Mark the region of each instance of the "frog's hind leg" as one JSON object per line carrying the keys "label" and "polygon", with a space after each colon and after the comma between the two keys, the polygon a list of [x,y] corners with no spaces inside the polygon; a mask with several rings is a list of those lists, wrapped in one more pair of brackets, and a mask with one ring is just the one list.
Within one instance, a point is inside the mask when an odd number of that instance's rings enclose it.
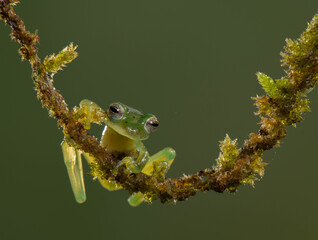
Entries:
{"label": "frog's hind leg", "polygon": [[[118,190],[122,188],[116,181],[113,181],[108,179],[104,179],[100,177],[98,177],[98,179],[101,185],[105,188],[110,191]],[[92,164],[94,160],[94,158],[87,153],[83,152],[83,154],[88,163],[88,164]]]}
{"label": "frog's hind leg", "polygon": [[68,144],[64,139],[61,144],[64,160],[67,170],[71,184],[72,188],[75,198],[78,203],[82,203],[86,201],[86,195],[84,182],[83,175],[82,161],[81,156],[81,152]]}
{"label": "frog's hind leg", "polygon": [[142,170],[143,173],[147,175],[151,175],[157,177],[164,178],[168,171],[176,155],[174,149],[168,147],[164,149],[150,157],[146,164],[145,165]]}
{"label": "frog's hind leg", "polygon": [[[66,134],[65,138],[61,144],[65,165],[66,165],[73,192],[76,200],[78,203],[82,203],[86,201],[86,197],[85,188],[83,177],[83,172],[81,155],[81,151],[74,148],[74,147],[67,143],[68,137]],[[90,129],[91,123],[95,123],[99,124],[105,120],[107,116],[106,116],[104,111],[95,103],[89,100],[85,99],[80,102],[80,107],[74,107],[72,113],[75,119],[83,125],[85,129]]]}

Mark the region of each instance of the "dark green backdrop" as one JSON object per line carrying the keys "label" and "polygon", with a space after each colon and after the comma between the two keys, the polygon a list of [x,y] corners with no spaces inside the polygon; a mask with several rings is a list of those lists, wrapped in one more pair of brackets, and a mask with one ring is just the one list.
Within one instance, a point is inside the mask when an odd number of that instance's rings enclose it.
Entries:
{"label": "dark green backdrop", "polygon": [[[177,157],[169,173],[169,177],[178,177],[185,173],[189,174],[212,165],[218,155],[218,143],[227,133],[241,144],[251,131],[257,131],[258,118],[252,114],[256,110],[250,97],[264,94],[256,80],[255,72],[261,71],[277,79],[284,74],[280,65],[280,54],[286,38],[297,38],[318,9],[317,1],[225,1],[199,0],[139,1],[135,0],[113,1],[24,1],[15,8],[31,32],[39,29],[40,43],[40,56],[58,52],[70,42],[78,44],[79,58],[55,76],[55,84],[71,107],[79,103],[81,99],[88,98],[105,107],[111,102],[120,101],[157,116],[161,123],[160,129],[145,143],[152,154],[169,145],[177,150]],[[310,94],[312,112],[305,115],[306,120],[295,128],[290,127],[282,146],[265,154],[264,159],[269,163],[264,178],[254,187],[242,186],[236,194],[201,193],[185,202],[161,205],[158,201],[132,209],[126,202],[128,195],[127,191],[108,192],[88,176],[85,177],[88,199],[85,204],[79,205],[74,201],[59,145],[63,134],[57,129],[55,120],[49,118],[46,110],[42,109],[34,91],[29,63],[21,62],[17,53],[18,45],[8,38],[10,29],[1,22],[0,27],[1,112],[0,125],[1,142],[0,207],[0,239],[141,239],[260,239],[316,239],[318,233],[317,148],[318,95],[316,90]],[[99,136],[102,128],[95,127],[92,131]]]}

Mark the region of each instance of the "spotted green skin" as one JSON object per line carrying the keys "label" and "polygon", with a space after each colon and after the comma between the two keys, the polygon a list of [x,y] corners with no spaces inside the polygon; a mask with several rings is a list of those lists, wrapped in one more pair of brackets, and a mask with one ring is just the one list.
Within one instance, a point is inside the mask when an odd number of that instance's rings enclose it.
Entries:
{"label": "spotted green skin", "polygon": [[[175,151],[171,148],[166,148],[151,156],[149,154],[142,141],[147,139],[150,136],[145,127],[146,120],[155,116],[151,114],[144,114],[137,110],[121,103],[115,103],[121,105],[124,110],[123,116],[119,119],[114,119],[108,116],[105,111],[92,101],[88,100],[82,100],[79,108],[74,108],[73,112],[78,121],[82,123],[86,129],[90,129],[90,124],[103,122],[105,126],[101,139],[100,144],[107,151],[115,155],[124,156],[112,173],[116,176],[117,170],[120,166],[125,165],[127,170],[132,173],[137,173],[141,172],[147,175],[154,176],[159,180],[163,180],[175,157]],[[66,166],[75,198],[78,203],[82,203],[86,201],[86,197],[81,157],[82,154],[90,165],[95,159],[90,155],[77,149],[75,145],[66,135],[61,145]],[[118,183],[110,179],[106,179],[98,178],[103,187],[111,191],[122,188]],[[144,201],[143,193],[138,192],[131,195],[127,202],[132,206],[137,206]]]}

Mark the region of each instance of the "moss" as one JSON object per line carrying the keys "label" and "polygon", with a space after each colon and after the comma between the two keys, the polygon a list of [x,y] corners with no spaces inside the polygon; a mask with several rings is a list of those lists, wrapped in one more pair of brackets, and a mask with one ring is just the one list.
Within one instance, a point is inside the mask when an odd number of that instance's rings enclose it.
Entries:
{"label": "moss", "polygon": [[74,46],[73,43],[70,43],[70,44],[58,53],[57,55],[53,54],[49,56],[45,57],[44,61],[43,62],[43,67],[46,72],[56,73],[57,71],[62,70],[62,66],[63,67],[67,66],[65,65],[73,61],[78,55],[78,54],[76,51],[77,46]]}
{"label": "moss", "polygon": [[221,152],[220,152],[219,156],[216,161],[217,161],[217,166],[214,168],[221,168],[219,169],[229,170],[233,168],[236,161],[237,161],[239,153],[238,154],[237,143],[237,139],[233,140],[231,140],[229,136],[226,133],[226,136],[224,140],[222,141],[220,141],[220,148]]}
{"label": "moss", "polygon": [[271,118],[281,121],[285,126],[294,125],[294,124],[302,121],[303,119],[302,114],[310,111],[309,103],[311,102],[307,99],[303,99],[299,97],[288,99],[273,99],[266,96],[259,97],[253,98],[256,100],[255,104],[259,110],[257,114],[261,115],[265,115]]}
{"label": "moss", "polygon": [[293,86],[297,91],[301,91],[312,88],[317,84],[318,76],[318,36],[318,15],[315,15],[305,31],[298,40],[294,40],[288,39],[286,41],[285,51],[281,53],[283,57],[282,61],[284,66],[288,66],[287,76]]}
{"label": "moss", "polygon": [[279,79],[274,81],[272,78],[264,74],[259,72],[258,74],[257,72],[257,77],[259,82],[263,88],[264,90],[270,98],[279,99],[283,99],[287,97],[292,92],[292,88],[290,83],[288,79]]}

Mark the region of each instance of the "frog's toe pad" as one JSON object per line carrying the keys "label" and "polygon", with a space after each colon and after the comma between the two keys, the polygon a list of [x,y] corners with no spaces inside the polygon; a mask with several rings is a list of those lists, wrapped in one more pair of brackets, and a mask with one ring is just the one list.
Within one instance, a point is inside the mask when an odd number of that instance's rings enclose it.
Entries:
{"label": "frog's toe pad", "polygon": [[128,198],[128,202],[130,206],[135,207],[139,206],[144,200],[144,197],[142,193],[140,192],[136,193],[134,193]]}

